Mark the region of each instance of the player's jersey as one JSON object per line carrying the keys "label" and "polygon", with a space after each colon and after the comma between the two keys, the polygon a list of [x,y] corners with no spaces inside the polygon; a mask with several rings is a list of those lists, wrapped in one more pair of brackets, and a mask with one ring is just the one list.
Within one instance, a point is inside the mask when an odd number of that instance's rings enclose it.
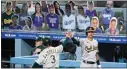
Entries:
{"label": "player's jersey", "polygon": [[44,68],[50,67],[54,68],[52,67],[59,67],[59,55],[62,51],[63,50],[63,46],[61,44],[60,46],[54,47],[49,47],[43,50],[39,55],[39,57],[36,61],[38,64],[43,65]]}
{"label": "player's jersey", "polygon": [[63,21],[62,25],[63,29],[75,29],[76,27],[76,22],[75,15],[72,14],[68,17],[67,15],[63,16]]}
{"label": "player's jersey", "polygon": [[77,24],[79,29],[82,30],[86,30],[87,27],[90,26],[90,19],[87,15],[87,17],[81,16],[83,15],[78,15],[77,18]]}
{"label": "player's jersey", "polygon": [[80,39],[80,44],[82,48],[82,60],[91,61],[96,62],[96,54],[98,51],[98,42],[94,39],[91,41],[86,38],[84,39]]}

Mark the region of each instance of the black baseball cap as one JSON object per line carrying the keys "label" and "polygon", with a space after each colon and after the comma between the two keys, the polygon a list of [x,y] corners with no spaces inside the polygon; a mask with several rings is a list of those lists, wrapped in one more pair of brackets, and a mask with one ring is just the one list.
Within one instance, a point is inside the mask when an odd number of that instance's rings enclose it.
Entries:
{"label": "black baseball cap", "polygon": [[11,6],[11,2],[7,2],[6,5],[7,6]]}
{"label": "black baseball cap", "polygon": [[43,41],[43,38],[42,37],[38,37],[37,36],[36,41]]}
{"label": "black baseball cap", "polygon": [[87,27],[86,30],[86,32],[94,32],[94,28],[92,27]]}
{"label": "black baseball cap", "polygon": [[68,4],[66,4],[65,7],[67,9],[71,9],[71,6]]}
{"label": "black baseball cap", "polygon": [[43,45],[47,46],[52,44],[52,40],[50,38],[46,37],[44,38],[43,39]]}

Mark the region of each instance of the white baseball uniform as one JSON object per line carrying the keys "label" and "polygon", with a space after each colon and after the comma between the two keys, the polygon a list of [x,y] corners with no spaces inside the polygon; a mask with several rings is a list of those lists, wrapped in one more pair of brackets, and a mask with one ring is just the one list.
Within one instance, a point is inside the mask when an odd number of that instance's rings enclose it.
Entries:
{"label": "white baseball uniform", "polygon": [[48,68],[46,67],[50,68],[48,67],[56,68],[54,67],[59,67],[59,54],[63,51],[63,47],[61,44],[60,46],[54,47],[49,47],[43,50],[39,55],[39,57],[35,62],[39,64],[39,65],[43,65],[43,68]]}
{"label": "white baseball uniform", "polygon": [[86,30],[87,27],[90,26],[90,19],[87,15],[87,17],[85,17],[79,14],[77,17],[77,24],[79,29],[82,30]]}
{"label": "white baseball uniform", "polygon": [[[86,38],[84,39],[80,39],[80,45],[82,50],[82,54],[80,67],[97,67],[96,60],[96,54],[98,51],[98,42],[94,39],[91,41]],[[82,61],[86,60],[84,61],[91,61],[96,63],[94,64],[89,64]]]}
{"label": "white baseball uniform", "polygon": [[63,29],[76,29],[76,19],[75,15],[72,14],[68,17],[67,15],[63,16],[63,20],[62,25]]}

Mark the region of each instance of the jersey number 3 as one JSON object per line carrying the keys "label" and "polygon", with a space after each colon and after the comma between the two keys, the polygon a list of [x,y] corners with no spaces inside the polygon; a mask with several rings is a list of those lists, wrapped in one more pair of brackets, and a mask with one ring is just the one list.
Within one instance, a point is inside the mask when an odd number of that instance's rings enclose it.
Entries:
{"label": "jersey number 3", "polygon": [[51,63],[55,63],[56,62],[55,57],[56,56],[52,55],[49,57],[52,59]]}

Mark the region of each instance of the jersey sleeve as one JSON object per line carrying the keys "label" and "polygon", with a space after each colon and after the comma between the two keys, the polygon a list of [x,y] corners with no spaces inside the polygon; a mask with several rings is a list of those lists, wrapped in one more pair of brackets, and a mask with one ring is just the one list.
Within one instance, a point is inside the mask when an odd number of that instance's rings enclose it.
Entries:
{"label": "jersey sleeve", "polygon": [[99,52],[98,47],[98,41],[96,39],[97,50],[97,54]]}
{"label": "jersey sleeve", "polygon": [[63,50],[63,46],[61,45],[60,44],[57,48],[57,49],[59,52],[60,54]]}
{"label": "jersey sleeve", "polygon": [[72,38],[71,38],[74,43],[78,46],[80,46],[80,41],[74,38],[74,37]]}
{"label": "jersey sleeve", "polygon": [[80,46],[83,46],[84,45],[84,41],[86,40],[83,39],[78,40],[80,41]]}
{"label": "jersey sleeve", "polygon": [[39,54],[39,55],[37,60],[34,61],[40,65],[42,65],[44,62],[45,58],[46,58],[44,54],[46,53],[43,51]]}

